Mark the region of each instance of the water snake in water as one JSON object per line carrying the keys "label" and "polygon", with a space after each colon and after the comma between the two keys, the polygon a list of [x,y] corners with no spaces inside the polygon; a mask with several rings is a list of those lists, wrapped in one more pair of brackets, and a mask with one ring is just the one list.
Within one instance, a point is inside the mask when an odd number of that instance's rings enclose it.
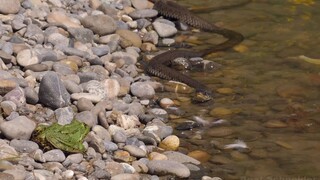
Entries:
{"label": "water snake in water", "polygon": [[154,9],[158,11],[164,17],[176,19],[186,24],[204,31],[215,33],[219,34],[228,39],[224,42],[213,47],[202,51],[179,50],[169,50],[152,58],[146,66],[145,69],[147,73],[157,76],[164,79],[171,80],[179,81],[184,83],[196,89],[196,93],[192,100],[199,102],[203,102],[211,100],[213,95],[212,91],[199,81],[195,80],[190,77],[180,73],[177,71],[168,67],[173,60],[179,57],[189,58],[196,57],[203,57],[211,53],[224,50],[231,48],[236,45],[243,41],[244,37],[239,33],[225,28],[219,27],[193,14],[186,8],[181,6],[174,2],[166,0],[149,0],[154,3]]}

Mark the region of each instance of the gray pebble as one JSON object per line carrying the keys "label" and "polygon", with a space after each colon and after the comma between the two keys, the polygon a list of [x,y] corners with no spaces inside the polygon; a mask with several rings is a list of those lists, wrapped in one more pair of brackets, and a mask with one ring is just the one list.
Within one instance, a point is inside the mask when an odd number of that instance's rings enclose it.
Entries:
{"label": "gray pebble", "polygon": [[100,35],[101,36],[113,33],[116,30],[117,26],[115,21],[114,20],[114,19],[107,15],[92,15],[86,17],[81,20],[82,25],[87,28],[92,30],[95,33]]}
{"label": "gray pebble", "polygon": [[152,160],[147,163],[147,166],[149,170],[148,172],[151,174],[160,175],[165,175],[169,174],[174,175],[180,178],[186,178],[190,176],[190,170],[184,165],[180,163],[175,161],[165,160]]}
{"label": "gray pebble", "polygon": [[131,83],[130,90],[131,88],[131,93],[135,96],[139,97],[140,98],[144,98],[148,99],[153,98],[155,94],[155,90],[153,88],[149,83],[145,82],[136,82],[132,84]]}
{"label": "gray pebble", "polygon": [[127,137],[125,133],[126,132],[120,131],[116,131],[114,135],[112,137],[114,142],[118,143],[122,143],[126,142]]}
{"label": "gray pebble", "polygon": [[73,109],[70,107],[65,107],[63,108],[59,108],[54,111],[56,119],[57,119],[58,123],[58,124],[63,125],[70,124],[73,119],[74,115]]}
{"label": "gray pebble", "polygon": [[79,112],[85,111],[89,111],[94,107],[93,103],[89,100],[85,98],[80,98],[77,103],[77,107]]}
{"label": "gray pebble", "polygon": [[6,100],[11,101],[16,104],[17,107],[20,107],[26,104],[26,100],[24,92],[22,88],[18,87],[14,89],[7,93],[3,98],[3,100]]}
{"label": "gray pebble", "polygon": [[65,87],[59,77],[55,72],[50,71],[45,74],[40,83],[39,94],[39,101],[44,104],[44,105],[52,108],[55,109],[69,105],[70,101],[70,95],[67,91]]}
{"label": "gray pebble", "polygon": [[51,150],[47,152],[44,153],[43,156],[47,162],[63,162],[66,158],[63,152],[59,149],[55,149]]}
{"label": "gray pebble", "polygon": [[127,145],[122,148],[130,153],[130,155],[131,155],[135,157],[141,158],[142,157],[146,157],[146,151],[145,151],[138,147],[133,145]]}
{"label": "gray pebble", "polygon": [[30,138],[31,134],[32,133],[36,126],[35,122],[31,120],[24,116],[20,116],[8,121],[7,121],[0,123],[0,129],[2,133],[6,138],[11,139],[20,139],[27,140]]}
{"label": "gray pebble", "polygon": [[14,139],[10,142],[10,146],[14,147],[16,150],[17,151],[21,153],[29,153],[38,149],[39,149],[39,148],[38,144],[32,141],[24,140],[20,140]]}
{"label": "gray pebble", "polygon": [[134,19],[148,18],[152,18],[157,16],[158,15],[158,11],[153,9],[143,9],[141,10],[137,10],[130,13],[129,12],[129,16],[133,18]]}
{"label": "gray pebble", "polygon": [[88,111],[83,111],[75,115],[75,119],[86,124],[90,127],[92,127],[96,125],[97,125],[97,117],[95,116],[94,115],[92,112]]}
{"label": "gray pebble", "polygon": [[104,141],[104,144],[106,151],[111,152],[118,150],[118,148],[117,144],[116,144],[111,141]]}

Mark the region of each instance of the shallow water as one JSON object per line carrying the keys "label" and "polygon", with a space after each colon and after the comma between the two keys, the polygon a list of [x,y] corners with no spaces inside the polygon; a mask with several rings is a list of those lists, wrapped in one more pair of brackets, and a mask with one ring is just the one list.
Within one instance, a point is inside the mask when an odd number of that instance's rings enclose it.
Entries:
{"label": "shallow water", "polygon": [[[245,40],[240,46],[238,51],[232,50],[215,54],[207,59],[217,62],[223,65],[220,70],[213,72],[190,72],[189,75],[207,84],[212,90],[216,91],[214,103],[200,105],[187,102],[181,103],[181,108],[187,112],[186,117],[170,120],[175,125],[190,119],[193,115],[197,115],[208,121],[213,121],[219,119],[224,119],[229,123],[218,127],[204,128],[195,128],[190,131],[175,131],[182,139],[182,151],[202,150],[209,153],[210,157],[208,162],[203,163],[208,175],[221,177],[225,179],[286,179],[292,179],[296,178],[305,179],[320,179],[320,100],[320,65],[316,62],[308,62],[297,57],[301,55],[320,59],[320,2],[309,0],[255,0],[244,6],[225,10],[210,12],[199,15],[213,22],[241,33],[245,36]],[[236,3],[241,1],[231,0],[227,1],[219,0],[180,0],[179,3],[189,6],[219,6],[225,3]],[[196,33],[198,39],[208,46],[221,40],[218,36],[208,33]],[[244,150],[226,150],[222,148],[224,145],[233,143],[237,139],[243,140],[249,148]],[[224,128],[233,132],[232,134],[215,137],[216,128]],[[223,92],[223,88],[227,88],[228,92]],[[221,115],[221,108],[226,113]],[[171,99],[177,96],[171,94]]]}

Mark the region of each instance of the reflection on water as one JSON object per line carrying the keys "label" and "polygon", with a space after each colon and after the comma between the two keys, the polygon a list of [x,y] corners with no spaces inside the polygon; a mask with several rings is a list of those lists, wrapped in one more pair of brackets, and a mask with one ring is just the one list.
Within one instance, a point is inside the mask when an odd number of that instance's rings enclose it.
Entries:
{"label": "reflection on water", "polygon": [[[199,150],[208,152],[210,156],[209,161],[204,164],[210,176],[218,176],[228,179],[243,179],[271,177],[287,177],[320,179],[320,142],[320,100],[320,66],[316,60],[320,58],[320,2],[313,0],[254,0],[246,6],[203,14],[201,16],[223,26],[242,33],[247,38],[236,50],[218,53],[209,59],[222,64],[221,70],[212,73],[204,72],[194,72],[189,75],[205,83],[216,92],[214,104],[198,105],[187,103],[182,103],[181,108],[187,111],[188,117],[171,121],[176,124],[197,115],[208,121],[214,121],[218,119],[224,119],[228,122],[209,128],[195,128],[190,131],[177,131],[183,141],[181,150],[186,149],[186,151]],[[232,3],[241,1],[205,0],[198,1],[186,0],[181,0],[178,2],[190,6],[218,6],[228,2]],[[202,42],[210,44],[218,42],[217,36],[209,33],[200,33],[196,34]],[[225,145],[234,143],[238,139],[244,141],[249,149],[224,149]],[[307,61],[297,57],[301,55],[314,58],[316,61]]]}

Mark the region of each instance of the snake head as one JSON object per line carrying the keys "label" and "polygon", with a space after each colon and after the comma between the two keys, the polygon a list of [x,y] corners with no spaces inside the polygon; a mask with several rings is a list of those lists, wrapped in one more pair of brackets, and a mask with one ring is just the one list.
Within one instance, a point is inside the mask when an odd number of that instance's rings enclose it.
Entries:
{"label": "snake head", "polygon": [[197,90],[195,94],[195,95],[192,100],[197,103],[201,103],[206,102],[212,100],[213,96],[213,93],[211,91],[207,90]]}

